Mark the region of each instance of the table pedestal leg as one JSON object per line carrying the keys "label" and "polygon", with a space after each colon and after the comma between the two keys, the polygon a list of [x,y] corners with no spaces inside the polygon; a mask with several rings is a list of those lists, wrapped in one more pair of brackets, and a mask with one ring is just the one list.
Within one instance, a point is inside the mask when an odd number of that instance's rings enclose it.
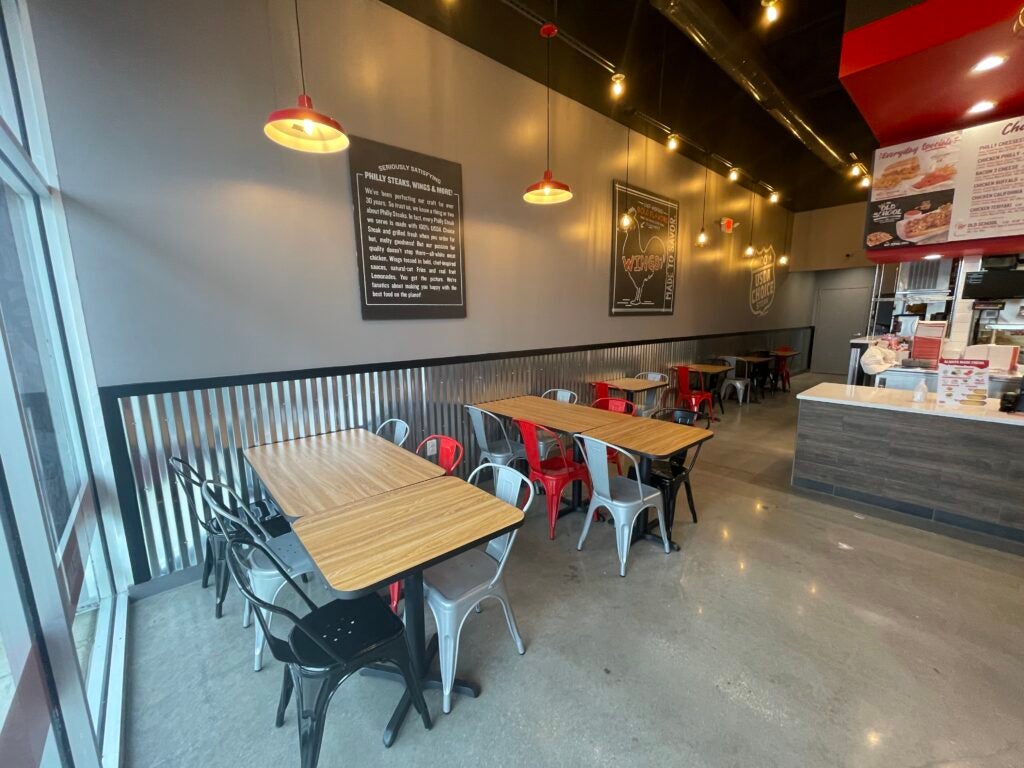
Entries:
{"label": "table pedestal leg", "polygon": [[[631,545],[642,539],[655,542],[661,547],[663,544],[656,518],[652,521],[649,515],[649,509],[645,509],[634,524],[631,541]],[[639,457],[639,466],[642,483],[649,484],[652,465],[651,457]],[[675,551],[680,551],[680,546],[672,540],[671,522],[668,518],[666,509],[666,533],[669,538],[670,550]],[[653,524],[655,533],[650,532]],[[663,504],[667,504],[667,500],[663,499]]]}

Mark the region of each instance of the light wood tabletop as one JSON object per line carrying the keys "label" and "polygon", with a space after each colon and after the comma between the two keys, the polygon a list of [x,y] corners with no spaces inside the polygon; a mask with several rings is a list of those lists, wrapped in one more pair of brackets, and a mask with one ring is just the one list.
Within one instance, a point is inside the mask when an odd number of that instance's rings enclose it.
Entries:
{"label": "light wood tabletop", "polygon": [[737,360],[741,360],[748,363],[753,364],[759,364],[771,362],[773,358],[769,357],[757,356],[735,356]]}
{"label": "light wood tabletop", "polygon": [[787,358],[796,356],[800,354],[800,351],[788,350],[773,350],[771,354],[776,357],[783,357]]}
{"label": "light wood tabletop", "polygon": [[584,434],[604,441],[632,453],[654,458],[663,458],[687,449],[713,437],[713,432],[701,428],[676,424],[672,422],[647,418],[635,418],[629,423],[620,422],[589,430]]}
{"label": "light wood tabletop", "polygon": [[293,529],[330,586],[343,593],[353,593],[376,588],[412,572],[429,566],[515,528],[522,524],[525,516],[521,510],[456,477],[441,477],[367,498],[332,510],[325,514],[312,515],[295,522]]}
{"label": "light wood tabletop", "polygon": [[621,377],[621,378],[603,380],[603,382],[592,382],[595,383],[607,383],[611,388],[629,392],[642,392],[667,386],[668,381],[654,381],[644,378]]}
{"label": "light wood tabletop", "polygon": [[635,418],[626,414],[616,413],[577,404],[572,404],[535,396],[520,396],[501,400],[477,403],[476,407],[505,417],[527,421],[558,431],[572,434],[582,432],[602,425]]}
{"label": "light wood tabletop", "polygon": [[673,370],[678,367],[686,367],[692,372],[712,375],[724,373],[732,369],[732,366],[724,364],[712,364],[690,363],[680,363],[675,365],[670,366]]}
{"label": "light wood tabletop", "polygon": [[244,455],[277,504],[288,517],[299,518],[443,475],[444,471],[441,467],[364,429],[357,428],[247,448]]}

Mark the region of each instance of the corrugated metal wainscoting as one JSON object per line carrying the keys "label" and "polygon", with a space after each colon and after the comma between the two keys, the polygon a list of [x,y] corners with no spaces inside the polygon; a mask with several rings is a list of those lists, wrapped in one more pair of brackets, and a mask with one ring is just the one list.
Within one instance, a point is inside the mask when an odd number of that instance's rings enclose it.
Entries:
{"label": "corrugated metal wainscoting", "polygon": [[802,353],[793,369],[803,369],[808,358],[812,329],[797,329],[600,348],[411,367],[375,366],[370,370],[285,379],[271,374],[247,377],[241,385],[225,378],[226,385],[191,389],[179,381],[162,392],[159,385],[102,388],[126,538],[135,582],[161,577],[197,565],[202,555],[201,530],[190,517],[186,500],[167,472],[167,457],[178,455],[190,461],[204,476],[234,485],[244,498],[259,499],[264,491],[241,455],[244,447],[359,426],[374,428],[387,418],[398,417],[410,423],[411,433],[407,446],[434,432],[455,436],[466,447],[465,473],[474,467],[477,449],[462,405],[561,387],[576,390],[584,401],[590,398],[588,382],[649,371],[662,371],[674,363],[788,344]]}

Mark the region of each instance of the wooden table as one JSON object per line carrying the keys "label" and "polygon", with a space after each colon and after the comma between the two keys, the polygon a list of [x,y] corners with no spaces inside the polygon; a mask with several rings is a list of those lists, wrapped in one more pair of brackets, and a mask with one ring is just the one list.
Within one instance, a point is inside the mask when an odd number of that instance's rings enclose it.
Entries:
{"label": "wooden table", "polygon": [[[645,483],[649,483],[650,479],[652,460],[666,458],[702,444],[713,437],[713,431],[656,419],[633,419],[634,424],[616,424],[590,430],[586,434],[638,455],[640,479]],[[639,538],[647,538],[660,542],[660,536],[654,536],[649,531],[651,524],[646,510],[639,531],[634,530],[634,542]],[[669,531],[670,543],[673,549],[679,551],[679,546],[672,540]]]}
{"label": "wooden table", "polygon": [[798,351],[790,350],[772,350],[771,354],[775,357],[780,357],[789,358],[797,356],[802,353]]}
{"label": "wooden table", "polygon": [[[424,624],[423,570],[523,525],[524,512],[455,477],[439,477],[375,495],[298,520],[292,528],[331,587],[344,595],[354,597],[404,577],[405,589],[405,620],[415,668],[427,687],[441,688],[440,675],[427,673],[437,649],[437,636],[426,644]],[[407,690],[392,715],[384,734],[384,745],[391,746],[412,704]],[[480,694],[478,685],[457,679],[455,686],[461,693],[474,697]],[[393,668],[380,666],[368,670],[368,674],[402,681]]]}
{"label": "wooden table", "polygon": [[351,429],[246,448],[243,454],[276,503],[287,516],[294,519],[336,508],[346,504],[444,475],[441,467],[362,428]]}
{"label": "wooden table", "polygon": [[509,418],[532,422],[556,431],[571,434],[576,434],[603,425],[634,418],[628,415],[606,411],[588,406],[566,403],[555,400],[533,396],[521,396],[511,398],[474,404],[479,408]]}
{"label": "wooden table", "polygon": [[645,378],[625,377],[612,379],[592,383],[606,383],[610,388],[618,390],[626,394],[627,399],[631,402],[635,402],[635,398],[636,394],[645,392],[668,386],[668,381],[656,381]]}
{"label": "wooden table", "polygon": [[679,363],[669,367],[673,369],[680,367],[686,367],[691,371],[700,374],[719,375],[728,371],[734,367],[726,364],[712,364],[690,363]]}
{"label": "wooden table", "polygon": [[[735,356],[736,359],[743,361],[752,367],[757,368],[768,365],[773,361],[774,357],[754,356]],[[757,372],[752,370],[751,381],[751,395],[756,394],[757,385],[757,378],[753,374]],[[761,381],[762,396],[764,391],[764,380],[768,378],[767,370]]]}

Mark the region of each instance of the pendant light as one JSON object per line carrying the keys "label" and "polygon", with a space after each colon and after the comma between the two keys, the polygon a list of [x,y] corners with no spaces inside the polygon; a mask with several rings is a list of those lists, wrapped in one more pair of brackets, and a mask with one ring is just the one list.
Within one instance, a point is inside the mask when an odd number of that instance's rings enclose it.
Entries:
{"label": "pendant light", "polygon": [[750,235],[747,247],[744,252],[745,257],[750,258],[755,255],[755,250],[753,244],[754,232],[755,224],[754,193],[752,190],[750,200],[750,216],[751,220]]}
{"label": "pendant light", "polygon": [[635,227],[636,221],[634,216],[628,207],[629,171],[630,147],[630,136],[631,130],[627,124],[626,160],[625,201],[627,210],[622,213],[617,222],[618,229],[623,232],[629,232]]}
{"label": "pendant light", "polygon": [[349,139],[340,123],[328,116],[315,110],[311,99],[306,92],[303,62],[301,36],[298,8],[298,0],[295,0],[294,7],[302,91],[299,96],[295,107],[276,110],[269,115],[264,127],[264,133],[269,139],[282,146],[298,151],[312,153],[333,153],[345,150],[349,145]]}
{"label": "pendant light", "polygon": [[701,227],[700,231],[696,239],[696,245],[699,247],[705,247],[708,242],[708,236],[705,227],[706,203],[707,199],[708,179],[708,172],[707,157],[705,157],[705,173],[702,210]]}
{"label": "pendant light", "polygon": [[546,78],[547,100],[547,136],[546,167],[542,180],[527,187],[523,196],[524,201],[531,204],[555,204],[570,201],[573,195],[569,185],[554,179],[550,167],[550,143],[551,133],[550,110],[550,50],[551,40],[559,31],[553,23],[547,23],[540,28],[540,36],[546,40],[547,72]]}

